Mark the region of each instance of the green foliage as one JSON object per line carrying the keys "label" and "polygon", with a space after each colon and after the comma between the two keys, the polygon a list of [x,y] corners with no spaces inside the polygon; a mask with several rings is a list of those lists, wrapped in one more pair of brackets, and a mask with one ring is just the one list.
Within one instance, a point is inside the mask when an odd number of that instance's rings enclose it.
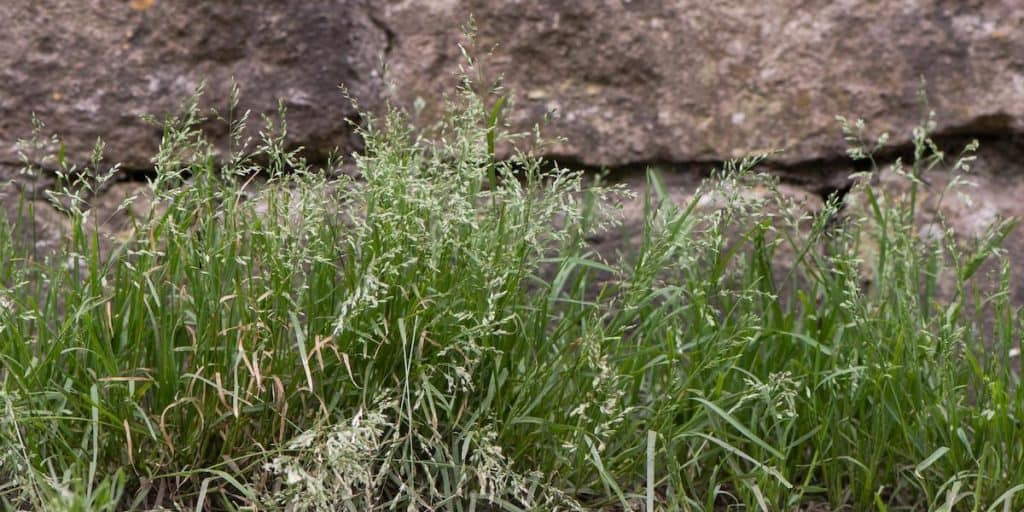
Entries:
{"label": "green foliage", "polygon": [[[994,293],[971,292],[970,282],[993,256],[1013,224],[1000,224],[968,251],[948,231],[923,239],[915,228],[914,198],[883,195],[862,179],[840,224],[836,202],[814,216],[799,216],[780,194],[750,195],[753,186],[771,190],[774,181],[756,172],[760,157],[729,164],[687,204],[673,204],[656,174],[650,173],[641,243],[630,257],[601,256],[587,247],[587,236],[616,229],[615,203],[626,193],[522,153],[501,162],[494,157],[504,99],[474,96],[466,83],[442,125],[418,132],[396,111],[364,123],[365,153],[355,156],[361,180],[331,179],[285,146],[285,120],[270,120],[254,145],[243,139],[246,115],[226,114],[232,141],[225,162],[199,127],[205,121],[196,98],[165,122],[148,216],[132,219],[132,235],[108,250],[89,215],[88,194],[118,170],[74,169],[57,157],[63,188],[50,196],[73,221],[65,249],[40,262],[13,241],[18,219],[0,225],[0,495],[9,508],[70,510],[288,508],[304,510],[431,509],[625,509],[713,510],[737,504],[752,510],[783,510],[823,504],[839,509],[1017,510],[1024,505],[1024,404],[1009,354],[1020,349],[1020,316],[1008,301],[1010,277],[1005,265]],[[904,176],[916,186],[942,159],[926,125],[914,133],[915,160]],[[845,124],[853,158],[868,158],[885,142],[863,144],[863,124]],[[940,279],[952,279],[957,292],[942,302],[934,296]],[[990,337],[970,313],[992,311]],[[783,272],[775,262],[781,253],[794,256]],[[952,168],[966,171],[970,150]]]}

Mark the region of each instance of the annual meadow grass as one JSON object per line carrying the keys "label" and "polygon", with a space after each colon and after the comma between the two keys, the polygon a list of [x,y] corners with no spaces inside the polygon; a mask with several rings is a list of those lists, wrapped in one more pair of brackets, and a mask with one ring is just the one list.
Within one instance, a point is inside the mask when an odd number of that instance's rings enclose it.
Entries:
{"label": "annual meadow grass", "polygon": [[[598,254],[586,240],[619,230],[616,206],[629,193],[522,152],[499,161],[494,146],[504,137],[496,96],[475,96],[466,85],[439,126],[417,130],[395,110],[361,125],[366,149],[355,157],[359,179],[331,177],[286,147],[284,119],[266,121],[261,137],[247,141],[244,116],[231,117],[228,149],[199,130],[205,119],[195,99],[165,123],[147,215],[133,216],[128,235],[107,241],[89,207],[90,192],[121,171],[71,167],[59,152],[50,162],[62,184],[50,196],[71,220],[62,250],[39,258],[21,234],[18,217],[0,222],[0,493],[4,508],[51,510],[803,510],[1021,510],[1024,504],[1024,404],[1013,357],[1020,352],[1021,316],[1009,299],[1012,280],[999,245],[1014,224],[999,223],[982,239],[966,243],[949,229],[924,238],[914,222],[923,175],[938,167],[960,174],[969,168],[973,146],[948,163],[930,138],[928,122],[914,132],[915,159],[895,168],[910,184],[908,194],[891,194],[860,180],[843,208],[833,199],[820,212],[802,213],[779,194],[743,195],[745,187],[775,183],[757,172],[759,156],[727,164],[686,204],[674,204],[655,173],[649,175],[640,243],[618,254]],[[871,159],[876,146],[859,123],[843,123],[853,158]],[[972,285],[995,272],[995,287]]]}

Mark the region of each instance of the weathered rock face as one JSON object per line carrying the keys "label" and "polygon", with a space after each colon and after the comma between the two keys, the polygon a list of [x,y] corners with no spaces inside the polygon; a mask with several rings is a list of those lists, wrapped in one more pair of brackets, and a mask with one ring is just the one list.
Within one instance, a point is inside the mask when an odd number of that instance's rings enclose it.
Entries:
{"label": "weathered rock face", "polygon": [[416,96],[429,100],[452,79],[450,71],[461,61],[455,44],[468,12],[476,16],[479,48],[496,48],[486,62],[490,76],[504,75],[506,86],[520,98],[512,119],[519,128],[529,127],[550,110],[557,113],[548,133],[568,138],[553,152],[584,164],[613,166],[629,163],[721,160],[765,149],[788,149],[778,158],[785,163],[840,156],[844,145],[836,130],[835,115],[863,117],[882,130],[908,134],[923,112],[916,96],[923,76],[942,131],[989,133],[1024,130],[1024,9],[1018,0],[968,1],[905,0],[893,2],[780,0],[713,2],[686,0],[675,2],[614,0],[552,3],[539,0],[512,2],[438,0],[395,2],[386,7],[386,22],[397,37],[387,62],[401,104],[411,105]]}
{"label": "weathered rock face", "polygon": [[142,113],[160,116],[173,111],[205,80],[205,103],[225,109],[232,77],[243,87],[241,110],[251,109],[254,122],[263,114],[275,115],[280,98],[288,110],[292,140],[318,150],[351,149],[357,144],[346,121],[355,111],[337,88],[344,82],[357,98],[376,98],[380,93],[379,57],[386,45],[386,33],[372,22],[364,0],[170,2],[158,0],[133,0],[129,2],[89,2],[78,0],[12,0],[0,2],[0,14],[5,34],[0,40],[0,161],[16,162],[15,140],[30,136],[32,112],[64,139],[70,156],[83,161],[99,136],[106,141],[108,158],[131,168],[148,168],[162,131],[139,120]]}
{"label": "weathered rock face", "polygon": [[[70,0],[12,0],[0,3],[5,35],[0,44],[0,162],[16,162],[13,141],[30,134],[32,112],[63,136],[73,157],[84,158],[98,135],[107,141],[109,158],[132,168],[146,168],[161,131],[140,122],[138,115],[170,112],[205,79],[208,103],[223,107],[232,76],[243,86],[243,108],[273,115],[280,97],[289,111],[291,140],[322,155],[337,146],[346,151],[358,145],[347,122],[355,113],[336,87],[344,83],[365,108],[379,108],[386,96],[409,108],[420,97],[428,103],[424,115],[438,112],[439,94],[450,90],[461,58],[457,45],[469,15],[475,16],[479,49],[496,48],[492,56],[482,58],[489,76],[503,75],[507,89],[519,98],[510,116],[515,128],[529,128],[549,112],[556,112],[547,134],[567,138],[551,151],[566,160],[599,167],[632,163],[718,161],[758,150],[788,148],[776,161],[795,164],[842,155],[833,115],[863,116],[880,129],[905,134],[921,117],[916,94],[923,76],[943,131],[978,133],[1024,132],[1024,11],[1018,0],[965,1],[957,0],[845,1],[749,0],[727,2],[622,0],[570,2],[467,0],[372,1],[368,0],[200,1],[135,0],[111,3]],[[384,89],[379,65],[386,64],[392,89]]]}

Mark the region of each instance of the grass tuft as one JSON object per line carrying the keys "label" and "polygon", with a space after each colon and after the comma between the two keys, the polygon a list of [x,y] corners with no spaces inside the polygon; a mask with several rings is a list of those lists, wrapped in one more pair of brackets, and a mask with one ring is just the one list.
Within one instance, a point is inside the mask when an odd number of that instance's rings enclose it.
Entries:
{"label": "grass tuft", "polygon": [[[51,161],[60,185],[48,197],[71,222],[62,248],[42,259],[16,236],[24,218],[0,221],[0,500],[10,509],[85,510],[159,509],[422,510],[748,509],[1017,510],[1024,506],[1024,399],[1011,360],[1020,350],[1021,314],[1008,300],[1011,279],[1000,244],[1015,224],[1003,221],[970,246],[947,226],[926,233],[917,229],[916,195],[944,156],[930,138],[931,121],[914,131],[915,161],[894,167],[910,184],[905,194],[887,193],[861,178],[842,209],[834,199],[816,214],[800,213],[757,168],[763,156],[730,162],[686,204],[674,204],[656,174],[650,172],[639,245],[627,256],[596,254],[586,239],[618,228],[617,206],[629,193],[522,152],[498,161],[495,145],[518,137],[501,129],[502,97],[473,95],[467,81],[442,124],[420,131],[396,110],[362,124],[365,152],[354,156],[359,180],[311,166],[286,144],[285,119],[267,120],[258,140],[243,139],[249,115],[228,111],[229,151],[199,130],[206,120],[196,97],[166,121],[148,190],[149,213],[130,217],[129,230],[109,238],[89,202],[120,170],[102,166],[102,143],[89,167],[75,168],[58,152]],[[865,142],[863,122],[842,122],[852,158],[869,159],[886,141]],[[950,168],[964,174],[976,146],[971,145]],[[995,267],[995,290],[973,285]]]}

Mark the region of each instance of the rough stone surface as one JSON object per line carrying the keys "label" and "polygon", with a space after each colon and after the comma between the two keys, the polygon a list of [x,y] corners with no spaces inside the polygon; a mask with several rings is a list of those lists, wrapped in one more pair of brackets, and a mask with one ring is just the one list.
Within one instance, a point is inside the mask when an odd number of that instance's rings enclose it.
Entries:
{"label": "rough stone surface", "polygon": [[596,166],[617,166],[634,163],[718,161],[759,150],[786,148],[779,163],[834,161],[844,149],[833,115],[863,116],[880,129],[906,135],[921,116],[916,94],[923,76],[942,131],[977,134],[1024,132],[1024,10],[1018,0],[922,0],[876,1],[734,0],[728,2],[623,0],[569,2],[469,0],[363,0],[203,1],[135,0],[109,3],[92,0],[12,0],[0,3],[5,35],[0,40],[0,162],[15,162],[14,141],[31,133],[31,112],[63,136],[73,157],[84,157],[100,135],[108,142],[108,157],[131,168],[145,168],[162,134],[139,121],[139,114],[171,112],[205,78],[209,104],[223,107],[232,76],[244,87],[243,103],[254,115],[275,113],[279,97],[289,110],[291,139],[321,157],[336,146],[345,151],[359,147],[347,122],[355,113],[336,87],[344,83],[365,108],[378,109],[387,97],[408,108],[422,97],[427,118],[438,113],[440,93],[451,91],[460,62],[461,28],[472,14],[478,27],[477,54],[494,47],[493,55],[481,57],[486,77],[504,76],[507,89],[519,98],[510,113],[514,128],[529,128],[548,112],[555,112],[547,134],[567,138],[551,151],[565,161]]}
{"label": "rough stone surface", "polygon": [[142,122],[139,115],[172,113],[205,79],[207,104],[225,109],[232,77],[243,89],[240,111],[251,109],[254,122],[262,114],[275,115],[280,98],[288,111],[291,140],[324,153],[335,147],[348,151],[358,145],[346,120],[354,117],[354,110],[338,89],[343,82],[357,98],[376,98],[380,90],[379,59],[387,44],[387,34],[370,18],[366,0],[222,1],[182,2],[151,0],[108,2],[77,0],[9,0],[0,3],[5,35],[0,36],[0,162],[17,162],[14,141],[30,136],[32,112],[65,140],[70,157],[85,160],[98,136],[106,140],[108,159],[123,162],[127,168],[148,168],[162,131]]}
{"label": "rough stone surface", "polygon": [[496,48],[486,62],[486,76],[503,75],[506,87],[520,99],[511,119],[517,128],[529,128],[547,112],[557,112],[547,133],[568,138],[552,152],[586,165],[614,166],[638,162],[718,161],[765,149],[787,149],[777,160],[794,162],[841,157],[844,145],[833,116],[864,117],[879,129],[907,135],[922,115],[917,96],[922,76],[943,132],[1000,133],[1024,130],[1024,9],[1018,0],[967,1],[939,0],[862,1],[740,0],[726,2],[618,0],[572,2],[463,0],[390,2],[385,9],[386,22],[396,37],[387,62],[399,104],[412,105],[417,96],[429,101],[453,82],[452,72],[459,63],[459,27],[472,12],[478,29],[478,49]]}

